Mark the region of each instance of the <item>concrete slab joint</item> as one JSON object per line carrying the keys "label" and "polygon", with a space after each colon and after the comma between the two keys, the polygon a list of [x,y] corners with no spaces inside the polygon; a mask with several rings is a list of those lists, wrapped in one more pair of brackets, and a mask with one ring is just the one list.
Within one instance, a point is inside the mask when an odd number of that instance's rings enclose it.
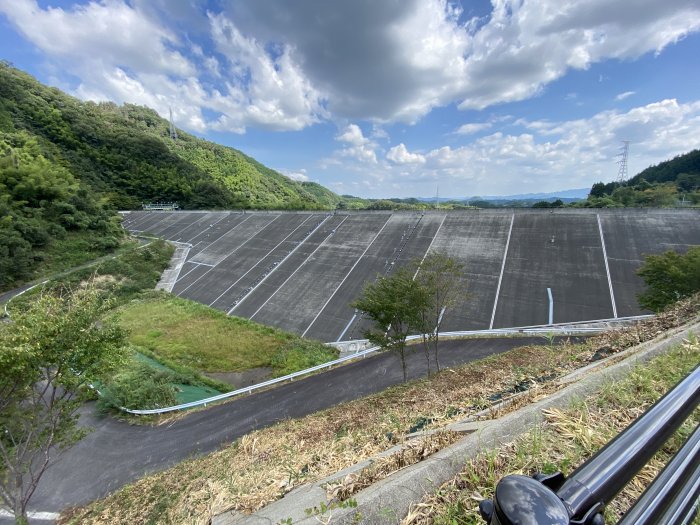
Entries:
{"label": "concrete slab joint", "polygon": [[[306,512],[322,503],[329,504],[323,485],[361,470],[372,463],[372,457],[312,484],[302,486],[292,491],[283,498],[250,515],[246,515],[233,511],[223,513],[212,520],[213,525],[264,525],[287,523],[309,525],[313,523],[353,524],[358,523],[397,524],[406,514],[411,503],[417,502],[426,494],[434,491],[443,483],[458,474],[466,461],[483,451],[490,450],[510,442],[543,420],[542,411],[553,408],[565,408],[574,399],[584,397],[598,390],[607,382],[620,379],[629,373],[635,364],[647,361],[680,343],[691,334],[700,334],[700,321],[696,320],[691,323],[644,343],[577,370],[558,380],[562,388],[546,398],[507,414],[497,419],[476,421],[474,416],[447,426],[450,430],[468,433],[465,437],[421,462],[400,470],[354,495],[357,508],[336,507],[322,515]],[[384,452],[382,456],[399,451],[401,444]]]}

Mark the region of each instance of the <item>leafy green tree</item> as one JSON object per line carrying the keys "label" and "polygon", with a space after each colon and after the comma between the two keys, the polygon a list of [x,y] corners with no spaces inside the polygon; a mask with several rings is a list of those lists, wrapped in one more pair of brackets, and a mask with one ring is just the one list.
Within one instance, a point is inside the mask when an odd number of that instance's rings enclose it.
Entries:
{"label": "leafy green tree", "polygon": [[594,183],[589,194],[589,198],[590,197],[600,198],[606,195],[605,189],[605,185],[603,182]]}
{"label": "leafy green tree", "polygon": [[676,185],[679,191],[686,192],[692,192],[700,188],[700,171],[695,173],[682,173],[677,176],[676,181]]}
{"label": "leafy green tree", "polygon": [[439,354],[439,333],[445,312],[467,297],[464,265],[444,252],[437,251],[429,253],[422,262],[418,261],[416,280],[422,289],[426,299],[420,312],[421,330],[428,368],[428,374],[430,374],[430,347],[432,347],[437,371],[440,371]]}
{"label": "leafy green tree", "polygon": [[365,336],[373,343],[385,350],[394,352],[400,357],[404,382],[407,378],[405,351],[407,335],[420,329],[422,324],[421,313],[427,308],[428,298],[424,288],[413,278],[415,272],[408,268],[400,268],[389,276],[379,278],[375,283],[371,283],[366,286],[361,297],[351,305],[365,314],[375,323],[373,329],[366,332]]}
{"label": "leafy green tree", "polygon": [[700,291],[700,246],[693,246],[683,255],[673,251],[668,251],[660,255],[650,255],[646,257],[644,262],[637,272],[644,280],[647,286],[646,291],[638,295],[639,304],[643,307],[655,311],[659,311],[682,298]]}
{"label": "leafy green tree", "polygon": [[60,453],[83,437],[85,430],[77,426],[77,412],[90,381],[106,378],[123,361],[125,333],[112,322],[99,320],[111,303],[97,288],[89,286],[70,293],[44,294],[24,311],[13,312],[12,322],[0,324],[0,426],[3,430],[0,439],[0,498],[14,512],[16,523],[27,523],[27,506],[43,474]]}

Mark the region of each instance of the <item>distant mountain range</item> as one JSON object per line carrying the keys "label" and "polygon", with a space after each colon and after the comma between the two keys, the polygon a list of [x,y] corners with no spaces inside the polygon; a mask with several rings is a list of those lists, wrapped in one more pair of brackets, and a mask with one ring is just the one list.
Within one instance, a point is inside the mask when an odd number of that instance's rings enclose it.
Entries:
{"label": "distant mountain range", "polygon": [[[494,195],[446,198],[442,197],[438,198],[440,202],[457,201],[471,201],[475,200],[494,201],[534,200],[540,200],[555,199],[559,198],[563,200],[570,200],[585,199],[590,192],[590,188],[578,188],[546,193],[532,193],[494,196]],[[425,202],[434,202],[436,197],[419,197],[418,200]]]}

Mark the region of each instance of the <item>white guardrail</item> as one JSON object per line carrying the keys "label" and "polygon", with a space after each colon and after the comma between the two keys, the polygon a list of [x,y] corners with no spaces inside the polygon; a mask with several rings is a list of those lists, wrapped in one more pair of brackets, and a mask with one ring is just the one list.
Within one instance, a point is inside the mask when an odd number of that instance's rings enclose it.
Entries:
{"label": "white guardrail", "polygon": [[48,279],[41,282],[33,285],[25,289],[13,296],[8,299],[4,306],[4,317],[10,317],[10,312],[9,314],[8,306],[13,299],[22,295],[37,287],[48,283]]}
{"label": "white guardrail", "polygon": [[[652,317],[654,315],[643,315],[612,319],[606,319],[591,321],[567,323],[563,325],[539,326],[498,329],[445,332],[439,334],[441,338],[456,338],[468,336],[509,335],[569,335],[598,333],[610,327],[608,325],[640,320]],[[151,409],[129,409],[122,407],[121,410],[128,413],[138,415],[148,415],[159,414],[206,405],[243,394],[250,394],[254,391],[279,383],[292,380],[348,361],[364,357],[379,350],[376,346],[313,367],[253,385],[200,400],[168,407]],[[407,341],[421,340],[422,335],[408,336]],[[599,324],[605,326],[577,326],[587,324]]]}

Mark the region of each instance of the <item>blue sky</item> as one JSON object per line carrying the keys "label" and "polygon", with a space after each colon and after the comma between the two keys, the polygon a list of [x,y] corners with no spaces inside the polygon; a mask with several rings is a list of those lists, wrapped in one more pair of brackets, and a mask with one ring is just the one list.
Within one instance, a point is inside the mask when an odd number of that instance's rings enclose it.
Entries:
{"label": "blue sky", "polygon": [[171,106],[178,127],[205,138],[237,148],[294,179],[316,181],[339,193],[370,197],[433,196],[438,186],[441,197],[547,192],[589,186],[594,182],[615,180],[621,141],[630,140],[629,174],[700,146],[700,5],[696,0],[506,0],[449,2],[442,0],[245,0],[235,1],[173,0],[106,0],[102,1],[0,0],[0,58],[80,98],[144,104],[166,117]]}

